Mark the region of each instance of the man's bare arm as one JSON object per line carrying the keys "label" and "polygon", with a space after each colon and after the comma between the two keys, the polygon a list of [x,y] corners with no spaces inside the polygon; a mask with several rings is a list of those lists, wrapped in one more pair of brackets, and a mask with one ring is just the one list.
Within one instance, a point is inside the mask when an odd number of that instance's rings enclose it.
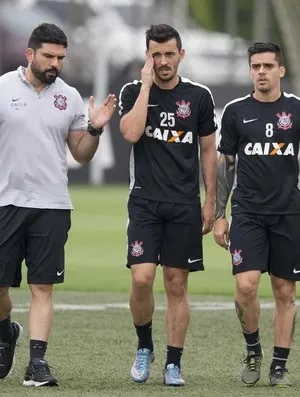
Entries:
{"label": "man's bare arm", "polygon": [[217,173],[217,187],[216,210],[216,219],[222,218],[226,218],[226,207],[230,194],[233,185],[235,172],[235,155],[227,155],[221,153],[218,160]]}
{"label": "man's bare arm", "polygon": [[205,201],[211,202],[215,205],[216,195],[216,177],[217,155],[215,139],[215,135],[214,133],[200,138],[200,156],[201,166],[203,177],[205,189]]}
{"label": "man's bare arm", "polygon": [[140,92],[136,101],[132,109],[126,114],[122,118],[120,124],[120,130],[125,140],[131,143],[136,143],[140,139],[144,132],[147,118],[148,108],[148,104],[150,92],[153,82],[153,66],[154,62],[152,58],[148,52],[145,64],[141,72],[142,82]]}

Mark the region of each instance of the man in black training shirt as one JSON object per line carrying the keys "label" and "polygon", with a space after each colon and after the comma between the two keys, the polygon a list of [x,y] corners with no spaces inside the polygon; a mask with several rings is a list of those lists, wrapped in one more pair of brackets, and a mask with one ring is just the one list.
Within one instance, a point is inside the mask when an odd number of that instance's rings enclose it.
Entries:
{"label": "man in black training shirt", "polygon": [[[131,370],[132,379],[136,382],[143,383],[148,379],[150,364],[154,359],[154,350],[152,338],[152,317],[154,309],[153,286],[157,263],[163,265],[164,282],[167,298],[167,358],[164,371],[164,384],[172,386],[183,386],[185,382],[182,377],[180,367],[180,359],[189,322],[189,307],[187,293],[187,286],[189,271],[203,270],[202,245],[202,235],[212,230],[215,210],[216,166],[217,157],[214,133],[216,129],[213,98],[208,88],[177,75],[178,66],[185,54],[178,31],[167,25],[154,25],[146,33],[146,61],[141,73],[141,81],[134,81],[125,85],[121,90],[119,103],[121,116],[120,129],[125,139],[133,144],[130,161],[130,195],[128,203],[129,222],[128,227],[128,247],[127,266],[131,268],[132,282],[130,306],[138,338],[137,355]],[[199,146],[206,193],[205,200],[202,210],[203,223],[202,225],[199,186]]]}
{"label": "man in black training shirt", "polygon": [[[282,63],[280,47],[272,43],[255,43],[248,51],[251,78],[254,84],[254,92],[246,97],[237,99],[227,104],[223,112],[219,150],[217,200],[216,219],[214,231],[216,242],[223,247],[230,250],[232,257],[233,273],[236,277],[236,311],[241,324],[247,348],[241,377],[245,384],[255,384],[259,379],[263,354],[259,334],[259,318],[260,308],[257,292],[262,271],[269,271],[275,301],[274,324],[274,352],[269,374],[271,386],[285,387],[292,385],[286,375],[286,365],[294,333],[296,313],[295,303],[296,289],[296,281],[300,280],[300,194],[298,188],[298,155],[300,132],[300,98],[280,91],[280,79],[285,75],[285,69]],[[231,203],[232,213],[232,221],[228,239],[228,223],[225,216],[225,209],[234,180],[236,156],[238,157],[236,185],[233,190]]]}

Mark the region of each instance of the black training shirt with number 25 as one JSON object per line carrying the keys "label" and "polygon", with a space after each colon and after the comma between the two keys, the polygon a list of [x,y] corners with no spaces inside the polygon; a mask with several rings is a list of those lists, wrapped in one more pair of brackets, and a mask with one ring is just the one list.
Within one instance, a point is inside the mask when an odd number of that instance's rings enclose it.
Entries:
{"label": "black training shirt with number 25", "polygon": [[[199,138],[214,133],[216,129],[214,102],[210,90],[206,87],[181,77],[178,84],[175,88],[168,90],[161,89],[154,84],[151,88],[148,105],[148,111],[145,130],[138,142],[133,145],[130,157],[130,194],[136,196],[153,200],[175,203],[194,204],[199,204]],[[139,94],[141,86],[141,81],[136,81],[126,84],[120,92],[119,112],[122,117],[132,109]]]}
{"label": "black training shirt with number 25", "polygon": [[298,176],[299,172],[298,159],[300,132],[300,99],[292,94],[282,93],[280,98],[274,102],[259,102],[251,95],[233,101],[225,106],[221,123],[221,141],[218,149],[221,153],[238,156],[236,185],[233,190],[232,201],[232,213],[277,214],[287,214],[300,213],[300,193],[298,187]]}

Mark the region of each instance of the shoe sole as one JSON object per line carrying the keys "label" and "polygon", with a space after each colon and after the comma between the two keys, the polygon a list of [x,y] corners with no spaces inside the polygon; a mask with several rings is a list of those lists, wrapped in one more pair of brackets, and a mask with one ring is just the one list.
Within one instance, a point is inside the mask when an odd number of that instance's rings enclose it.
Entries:
{"label": "shoe sole", "polygon": [[259,380],[260,380],[260,376],[256,381],[252,382],[253,383],[245,382],[242,378],[242,382],[243,382],[245,387],[247,387],[256,386]]}
{"label": "shoe sole", "polygon": [[170,387],[183,387],[186,385],[184,384],[180,384],[182,385],[178,384],[168,384],[164,382],[164,385]]}
{"label": "shoe sole", "polygon": [[256,382],[252,383],[245,383],[244,381],[244,385],[245,387],[249,387],[249,388],[257,386],[258,380]]}
{"label": "shoe sole", "polygon": [[58,382],[54,381],[41,382],[37,382],[32,380],[25,381],[24,379],[23,384],[23,386],[27,386],[28,387],[32,386],[39,387],[51,387],[58,386]]}
{"label": "shoe sole", "polygon": [[[21,324],[16,321],[13,322],[19,327],[19,335],[16,341],[16,345],[17,345],[22,336],[23,332],[23,328]],[[8,373],[4,378],[4,379],[9,377],[12,373],[14,369],[15,365],[15,357],[16,355],[14,351],[14,355],[12,365]]]}

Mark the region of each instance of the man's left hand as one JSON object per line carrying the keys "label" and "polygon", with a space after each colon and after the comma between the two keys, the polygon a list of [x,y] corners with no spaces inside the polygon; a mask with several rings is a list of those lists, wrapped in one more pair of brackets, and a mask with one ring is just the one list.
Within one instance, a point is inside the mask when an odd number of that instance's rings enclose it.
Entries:
{"label": "man's left hand", "polygon": [[95,98],[92,96],[90,97],[89,104],[88,112],[90,124],[95,128],[99,129],[105,126],[111,118],[116,108],[116,98],[114,94],[109,94],[105,100],[98,106],[95,106]]}

